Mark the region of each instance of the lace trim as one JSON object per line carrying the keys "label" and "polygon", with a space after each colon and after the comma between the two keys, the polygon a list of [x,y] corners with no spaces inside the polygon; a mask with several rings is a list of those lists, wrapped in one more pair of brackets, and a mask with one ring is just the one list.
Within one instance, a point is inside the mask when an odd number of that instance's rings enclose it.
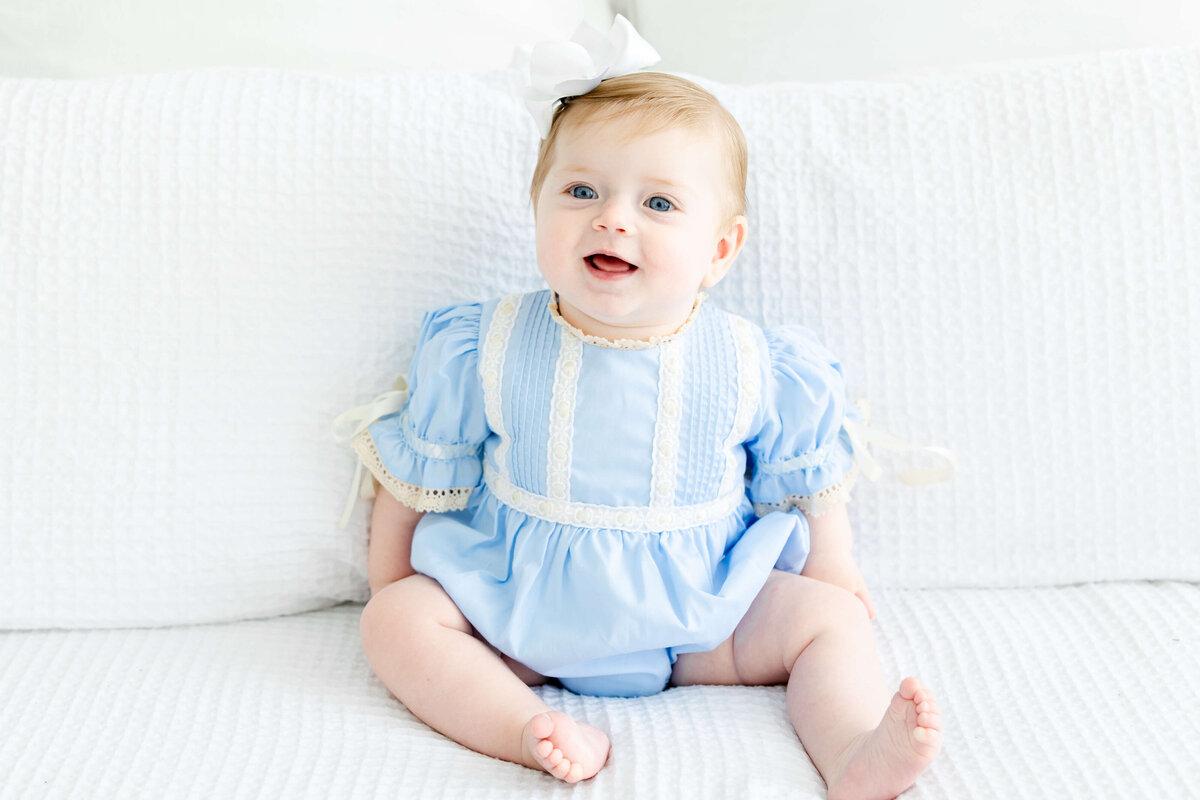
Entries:
{"label": "lace trim", "polygon": [[650,505],[656,507],[673,507],[676,491],[678,460],[678,446],[683,407],[683,355],[681,342],[673,341],[664,345],[660,351],[658,403],[654,434]]}
{"label": "lace trim", "polygon": [[769,463],[761,462],[756,465],[756,469],[765,474],[779,475],[819,466],[824,463],[833,449],[834,444],[829,444],[815,450],[791,458]]}
{"label": "lace trim", "polygon": [[547,490],[551,498],[565,501],[570,495],[570,470],[573,440],[577,388],[582,364],[582,342],[563,331],[561,336],[560,350],[555,372],[550,412],[547,466]]}
{"label": "lace trim", "polygon": [[758,360],[759,352],[756,346],[753,327],[743,318],[733,317],[731,322],[734,341],[739,393],[734,421],[724,447],[726,455],[726,472],[722,485],[722,493],[732,491],[744,479],[744,466],[740,470],[736,454],[745,440],[760,400],[761,392],[761,371]]}
{"label": "lace trim", "polygon": [[499,301],[483,343],[479,368],[485,397],[485,412],[491,430],[499,436],[500,441],[493,456],[501,470],[505,465],[506,455],[512,440],[505,427],[502,408],[501,389],[505,356],[516,318],[523,300],[522,295],[509,295]]}
{"label": "lace trim", "polygon": [[611,506],[558,500],[521,489],[510,482],[485,459],[484,464],[484,480],[491,491],[501,502],[520,512],[549,522],[585,528],[608,529],[642,533],[655,533],[685,529],[717,522],[727,517],[736,510],[743,496],[742,491],[736,491],[704,504],[666,508],[653,508],[642,506]]}
{"label": "lace trim", "polygon": [[438,489],[429,489],[401,481],[388,472],[384,465],[369,431],[363,431],[352,440],[353,448],[374,478],[399,501],[415,510],[425,512],[441,512],[465,509],[473,489],[469,487]]}
{"label": "lace trim", "polygon": [[585,343],[605,348],[625,350],[635,350],[655,348],[679,338],[690,327],[697,317],[702,303],[708,294],[700,292],[688,317],[682,325],[672,333],[659,336],[652,336],[645,340],[633,339],[610,339],[585,333],[564,319],[559,309],[557,294],[552,292],[548,307],[552,318],[570,334]]}
{"label": "lace trim", "polygon": [[768,513],[796,508],[812,516],[819,516],[829,510],[849,501],[851,490],[857,480],[859,472],[857,465],[854,465],[841,481],[813,495],[789,495],[782,501],[775,503],[754,503],[755,514],[760,517]]}
{"label": "lace trim", "polygon": [[400,425],[406,444],[416,453],[427,458],[446,461],[469,457],[479,457],[482,451],[482,445],[462,444],[438,444],[422,439],[413,431],[407,408],[403,413],[400,421]]}

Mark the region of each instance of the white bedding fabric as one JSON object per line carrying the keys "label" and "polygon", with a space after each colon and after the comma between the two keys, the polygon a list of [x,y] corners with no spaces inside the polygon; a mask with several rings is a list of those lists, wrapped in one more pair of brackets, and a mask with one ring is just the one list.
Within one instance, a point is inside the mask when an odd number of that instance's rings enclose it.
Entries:
{"label": "white bedding fabric", "polygon": [[[0,796],[7,798],[466,798],[822,798],[824,788],[786,721],[783,688],[689,687],[642,699],[581,698],[556,689],[542,689],[546,701],[609,731],[615,743],[609,765],[598,777],[572,790],[544,775],[472,753],[426,728],[398,704],[372,675],[359,649],[356,604],[323,611],[259,621],[168,629],[6,633],[0,640]],[[878,593],[880,651],[890,679],[917,672],[940,693],[945,725],[945,754],[906,797],[915,800],[1014,798],[1195,798],[1200,772],[1200,586],[1143,582],[1020,590],[892,590]]]}
{"label": "white bedding fabric", "polygon": [[[333,416],[384,391],[407,365],[421,312],[435,305],[539,287],[527,190],[537,138],[519,95],[521,74],[406,74],[348,77],[266,70],[213,70],[83,81],[0,80],[0,342],[0,420],[0,627],[88,627],[213,622],[304,611],[364,597],[365,502],[347,532],[336,529],[354,457],[329,436]],[[1200,482],[1200,115],[1200,49],[1113,53],[889,82],[713,88],[743,122],[750,144],[750,244],[713,300],[758,322],[807,324],[843,359],[852,395],[870,398],[878,424],[915,442],[947,445],[961,457],[955,483],[922,489],[862,483],[851,506],[862,564],[872,586],[926,587],[1043,585],[1119,579],[1200,580],[1194,489]]]}

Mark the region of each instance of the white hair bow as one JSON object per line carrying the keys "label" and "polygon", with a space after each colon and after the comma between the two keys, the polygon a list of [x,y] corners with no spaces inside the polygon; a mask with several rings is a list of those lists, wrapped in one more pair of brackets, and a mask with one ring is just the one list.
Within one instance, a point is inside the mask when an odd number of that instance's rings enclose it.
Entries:
{"label": "white hair bow", "polygon": [[657,51],[641,37],[625,17],[617,14],[607,36],[586,23],[581,24],[569,42],[543,42],[535,45],[530,55],[531,86],[526,93],[525,104],[537,123],[542,139],[548,135],[556,108],[563,98],[585,94],[595,88],[602,80],[632,73],[657,63],[661,58]]}

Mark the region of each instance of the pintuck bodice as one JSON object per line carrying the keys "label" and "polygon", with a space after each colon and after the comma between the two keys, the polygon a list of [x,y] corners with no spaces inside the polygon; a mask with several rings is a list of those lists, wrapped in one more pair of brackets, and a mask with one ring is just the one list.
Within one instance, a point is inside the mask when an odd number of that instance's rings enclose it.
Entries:
{"label": "pintuck bodice", "polygon": [[479,371],[488,427],[493,432],[484,442],[484,480],[503,502],[555,522],[640,530],[671,529],[709,522],[729,514],[741,500],[746,463],[744,444],[761,400],[763,344],[748,323],[701,304],[681,331],[650,346],[619,345],[585,337],[554,312],[548,291],[524,297],[506,298],[483,307]]}

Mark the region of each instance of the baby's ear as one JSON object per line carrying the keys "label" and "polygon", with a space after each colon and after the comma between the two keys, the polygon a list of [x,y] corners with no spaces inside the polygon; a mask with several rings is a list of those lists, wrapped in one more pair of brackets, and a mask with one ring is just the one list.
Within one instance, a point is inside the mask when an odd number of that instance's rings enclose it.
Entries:
{"label": "baby's ear", "polygon": [[748,222],[745,216],[737,215],[730,222],[727,228],[717,241],[712,262],[702,281],[703,287],[712,287],[721,281],[729,271],[745,243],[748,232]]}

